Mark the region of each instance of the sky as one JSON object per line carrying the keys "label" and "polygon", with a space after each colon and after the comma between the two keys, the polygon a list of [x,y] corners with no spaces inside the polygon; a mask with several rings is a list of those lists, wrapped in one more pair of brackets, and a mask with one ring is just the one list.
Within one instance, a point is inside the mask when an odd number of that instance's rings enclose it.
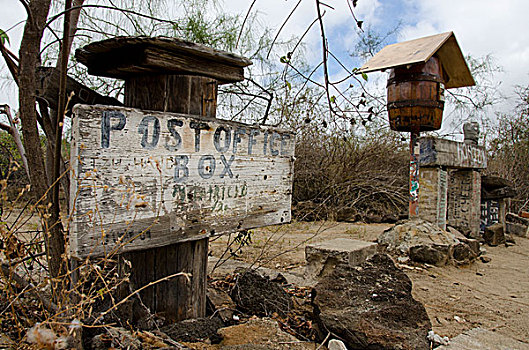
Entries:
{"label": "sky", "polygon": [[[371,27],[382,33],[394,28],[400,22],[400,29],[397,35],[390,36],[388,44],[449,31],[454,32],[464,54],[470,54],[475,57],[492,55],[496,63],[503,68],[503,72],[495,76],[496,82],[501,84],[501,91],[508,97],[513,97],[514,85],[529,85],[529,22],[526,18],[529,11],[529,0],[358,0],[354,13],[358,20],[362,20],[364,28]],[[328,0],[324,2],[334,9],[322,7],[325,12],[325,28],[330,49],[352,68],[364,64],[350,58],[349,53],[353,50],[358,39],[357,28],[345,0]],[[290,12],[297,5],[298,0],[257,0],[252,10],[257,13],[258,20],[264,25],[277,31]],[[310,23],[316,18],[315,0],[302,0],[300,4],[281,32],[280,38],[287,38],[302,35]],[[2,11],[0,18],[0,29],[6,30],[25,18],[25,11],[18,0],[0,0]],[[315,25],[305,38],[307,60],[318,63],[321,58],[321,41],[319,28]],[[252,0],[219,0],[223,10],[228,13],[245,15]],[[7,84],[3,78],[0,87],[0,104],[8,103],[16,108],[16,94],[12,84]],[[22,24],[8,32],[10,39],[10,49],[17,54],[22,28]],[[513,98],[496,108],[507,111],[515,102]],[[0,66],[2,76],[7,75],[3,62]],[[331,73],[339,75],[338,69],[334,67]],[[376,72],[369,75],[376,78]]]}

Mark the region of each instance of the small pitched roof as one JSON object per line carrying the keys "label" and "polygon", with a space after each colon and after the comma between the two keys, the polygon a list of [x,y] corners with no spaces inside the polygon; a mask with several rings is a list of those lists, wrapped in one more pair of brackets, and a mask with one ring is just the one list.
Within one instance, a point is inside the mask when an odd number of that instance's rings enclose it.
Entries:
{"label": "small pitched roof", "polygon": [[475,85],[475,82],[467,65],[463,55],[453,32],[444,33],[403,42],[386,46],[359,69],[357,73],[364,73],[388,69],[396,67],[425,62],[435,55],[439,58],[447,77],[445,84],[445,88],[455,88]]}

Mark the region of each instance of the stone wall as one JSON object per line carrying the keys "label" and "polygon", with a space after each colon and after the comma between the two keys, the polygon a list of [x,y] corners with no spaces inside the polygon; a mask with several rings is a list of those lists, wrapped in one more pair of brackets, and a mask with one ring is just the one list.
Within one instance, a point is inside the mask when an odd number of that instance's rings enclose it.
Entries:
{"label": "stone wall", "polygon": [[454,227],[466,235],[471,237],[478,238],[480,230],[481,188],[481,176],[478,170],[452,170],[449,174],[448,200],[447,215],[447,224]]}
{"label": "stone wall", "polygon": [[419,175],[420,187],[420,202],[419,217],[424,220],[437,224],[437,226],[446,230],[447,199],[447,171],[440,167],[426,167],[420,169]]}

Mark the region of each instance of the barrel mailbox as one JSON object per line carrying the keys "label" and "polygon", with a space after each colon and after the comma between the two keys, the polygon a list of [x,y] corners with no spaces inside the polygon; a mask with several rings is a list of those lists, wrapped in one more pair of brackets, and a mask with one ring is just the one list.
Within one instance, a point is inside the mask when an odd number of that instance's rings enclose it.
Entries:
{"label": "barrel mailbox", "polygon": [[476,85],[453,32],[448,32],[386,46],[358,70],[358,74],[376,71],[390,71],[387,87],[387,104],[391,130],[409,132],[432,131],[441,128],[444,105],[444,89]]}
{"label": "barrel mailbox", "polygon": [[389,116],[390,128],[397,131],[405,131],[409,132],[430,131],[441,129],[442,118],[444,106],[444,82],[441,65],[438,58],[434,56],[430,58],[427,62],[413,65],[408,68],[407,66],[397,67],[391,70],[388,81],[387,88],[387,107]]}
{"label": "barrel mailbox", "polygon": [[455,88],[474,85],[475,83],[453,32],[439,34],[386,46],[357,71],[358,74],[376,71],[390,71],[387,87],[387,105],[390,127],[393,131],[410,132],[410,173],[409,188],[410,192],[409,207],[409,218],[419,217],[419,165],[418,161],[420,149],[418,145],[418,139],[421,131],[433,131],[441,128],[444,105],[444,89]]}

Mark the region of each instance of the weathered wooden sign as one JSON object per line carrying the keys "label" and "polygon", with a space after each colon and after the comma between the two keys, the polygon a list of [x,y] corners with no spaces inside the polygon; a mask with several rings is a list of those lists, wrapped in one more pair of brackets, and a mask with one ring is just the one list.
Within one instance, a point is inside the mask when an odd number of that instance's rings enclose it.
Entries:
{"label": "weathered wooden sign", "polygon": [[484,147],[428,136],[430,137],[423,137],[419,140],[420,144],[420,166],[441,166],[464,169],[466,168],[483,169],[487,168],[487,156]]}
{"label": "weathered wooden sign", "polygon": [[76,257],[99,256],[114,252],[123,252],[156,247],[246,229],[289,222],[291,218],[291,196],[295,139],[291,132],[276,128],[254,126],[217,119],[172,113],[144,111],[131,108],[77,105],[74,109],[71,161],[72,167],[70,245],[71,253]]}

